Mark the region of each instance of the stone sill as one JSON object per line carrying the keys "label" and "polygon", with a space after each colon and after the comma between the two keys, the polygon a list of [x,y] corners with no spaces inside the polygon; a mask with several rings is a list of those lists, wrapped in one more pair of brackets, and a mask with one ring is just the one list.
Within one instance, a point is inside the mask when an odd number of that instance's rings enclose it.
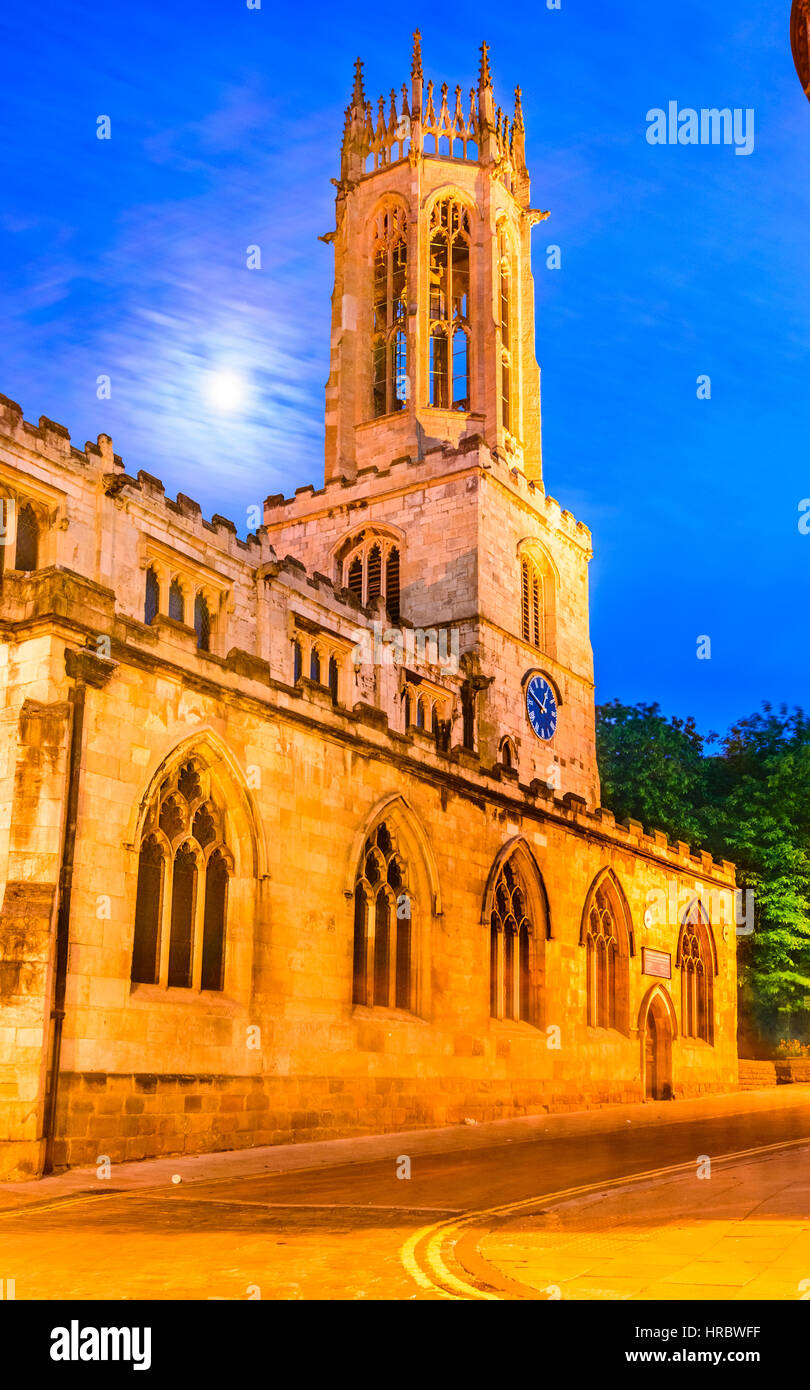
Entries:
{"label": "stone sill", "polygon": [[246,1007],[232,997],[220,991],[198,990],[140,983],[132,985],[128,1002],[139,1007],[148,1007],[154,1004],[164,1007],[168,1005],[180,1005],[185,1008],[195,1007],[202,1008],[215,1013],[236,1016],[247,1012]]}
{"label": "stone sill", "polygon": [[531,1039],[545,1043],[548,1036],[542,1028],[525,1020],[499,1019],[490,1017],[489,1024],[490,1032],[497,1035],[503,1036],[507,1035],[515,1039]]}
{"label": "stone sill", "polygon": [[407,1010],[389,1008],[381,1006],[371,1006],[353,1005],[351,1016],[353,1020],[381,1023],[392,1022],[415,1024],[424,1027],[429,1027],[427,1020]]}
{"label": "stone sill", "polygon": [[[362,421],[355,426],[355,431],[358,433],[364,432],[373,426],[376,426],[382,423],[395,421],[401,418],[407,418],[411,412],[408,404],[401,409],[387,412],[378,416],[375,416],[368,420]],[[365,470],[361,469],[357,473],[361,473]]]}

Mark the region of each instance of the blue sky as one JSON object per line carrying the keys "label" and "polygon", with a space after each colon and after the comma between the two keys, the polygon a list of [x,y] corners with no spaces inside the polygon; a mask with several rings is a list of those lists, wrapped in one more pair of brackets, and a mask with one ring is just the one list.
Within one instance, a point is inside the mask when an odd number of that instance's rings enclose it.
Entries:
{"label": "blue sky", "polygon": [[[560,11],[518,2],[499,13],[476,0],[459,7],[270,3],[250,11],[243,0],[199,0],[194,6],[123,0],[114,5],[47,2],[0,18],[0,45],[6,56],[0,102],[0,387],[34,421],[43,413],[67,425],[77,446],[107,431],[131,474],[144,468],[244,529],[248,506],[322,477],[322,417],[329,334],[332,251],[316,239],[334,226],[332,185],[354,57],[364,57],[367,91],[374,96],[408,80],[411,30],[421,26],[426,76],[468,89],[476,77],[480,39],[490,42],[497,99],[509,107],[516,82],[523,88],[533,203],[553,214],[534,233],[538,356],[542,371],[546,487],[593,530],[592,621],[599,699],[658,700],[668,713],[695,714],[702,729],[721,728],[765,699],[810,705],[810,660],[800,621],[807,609],[810,536],[798,532],[799,502],[809,496],[810,108],[795,75],[789,47],[789,0],[685,0],[665,8],[640,0],[561,0]],[[659,147],[646,143],[646,113],[674,99],[683,107],[753,108],[757,143],[748,158],[725,146]],[[230,415],[212,409],[207,389],[212,371],[234,370],[249,384],[243,405]],[[262,271],[245,269],[245,248],[261,246]],[[545,247],[562,246],[562,269],[546,269]],[[711,376],[712,400],[697,399],[697,377]],[[112,139],[95,138],[100,114],[111,119]],[[697,639],[711,637],[711,660],[697,660]],[[95,396],[101,374],[111,376],[110,400]]]}

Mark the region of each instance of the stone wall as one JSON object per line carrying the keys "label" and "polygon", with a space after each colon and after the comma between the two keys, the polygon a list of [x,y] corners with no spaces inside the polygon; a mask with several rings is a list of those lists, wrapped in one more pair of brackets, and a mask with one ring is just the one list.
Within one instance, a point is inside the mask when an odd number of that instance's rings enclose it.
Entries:
{"label": "stone wall", "polygon": [[742,1091],[760,1090],[777,1084],[776,1065],[772,1062],[739,1058],[739,1086]]}

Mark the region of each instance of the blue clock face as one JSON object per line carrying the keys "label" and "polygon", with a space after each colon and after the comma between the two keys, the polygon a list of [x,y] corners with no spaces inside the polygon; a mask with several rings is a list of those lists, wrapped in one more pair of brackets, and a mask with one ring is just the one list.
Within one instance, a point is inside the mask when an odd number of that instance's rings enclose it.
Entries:
{"label": "blue clock face", "polygon": [[534,675],[528,683],[526,689],[526,702],[528,719],[536,736],[543,741],[550,741],[554,736],[557,726],[557,702],[550,684],[540,675]]}

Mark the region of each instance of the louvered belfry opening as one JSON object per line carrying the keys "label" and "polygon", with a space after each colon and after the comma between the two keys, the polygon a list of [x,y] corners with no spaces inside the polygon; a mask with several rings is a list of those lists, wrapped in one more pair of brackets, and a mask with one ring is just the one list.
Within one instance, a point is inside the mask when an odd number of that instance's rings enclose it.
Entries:
{"label": "louvered belfry opening", "polygon": [[398,548],[394,547],[390,550],[386,563],[386,604],[389,617],[393,624],[398,624],[400,617],[400,556]]}
{"label": "louvered belfry opening", "polygon": [[537,567],[528,557],[524,556],[521,562],[521,628],[523,640],[539,650],[543,649],[543,579]]}
{"label": "louvered belfry opening", "polygon": [[368,527],[350,536],[337,551],[336,558],[337,579],[362,603],[367,604],[379,597],[384,597],[388,618],[392,624],[398,624],[401,616],[401,549],[398,541],[381,531]]}
{"label": "louvered belfry opening", "polygon": [[367,598],[369,602],[382,593],[382,553],[379,544],[373,544],[369,551],[367,565]]}

